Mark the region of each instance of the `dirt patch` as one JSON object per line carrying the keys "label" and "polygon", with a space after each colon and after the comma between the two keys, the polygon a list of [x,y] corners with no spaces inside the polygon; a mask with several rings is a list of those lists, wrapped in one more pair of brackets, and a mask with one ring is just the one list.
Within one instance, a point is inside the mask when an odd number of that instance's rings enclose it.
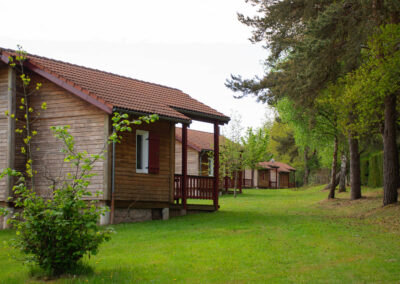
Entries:
{"label": "dirt patch", "polygon": [[378,225],[386,230],[400,232],[400,203],[389,205],[384,207],[382,203],[382,190],[378,190],[374,191],[370,191],[363,193],[363,198],[356,200],[350,200],[348,192],[344,193],[338,194],[338,198],[331,200],[326,199],[317,203],[317,207],[324,210],[328,216],[336,218],[349,218],[367,221],[369,223]]}

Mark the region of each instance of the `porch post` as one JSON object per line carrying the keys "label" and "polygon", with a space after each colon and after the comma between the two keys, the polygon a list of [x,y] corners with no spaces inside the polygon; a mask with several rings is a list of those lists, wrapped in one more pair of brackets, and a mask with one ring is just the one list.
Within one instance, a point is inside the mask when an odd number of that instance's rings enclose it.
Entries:
{"label": "porch post", "polygon": [[185,210],[187,209],[187,124],[183,124],[182,127],[182,203]]}
{"label": "porch post", "polygon": [[295,170],[293,173],[293,187],[296,188],[296,181]]}
{"label": "porch post", "polygon": [[214,122],[214,196],[213,201],[215,208],[217,211],[219,207],[218,203],[219,187],[219,126],[218,122]]}
{"label": "porch post", "polygon": [[276,189],[278,189],[278,168],[276,168]]}

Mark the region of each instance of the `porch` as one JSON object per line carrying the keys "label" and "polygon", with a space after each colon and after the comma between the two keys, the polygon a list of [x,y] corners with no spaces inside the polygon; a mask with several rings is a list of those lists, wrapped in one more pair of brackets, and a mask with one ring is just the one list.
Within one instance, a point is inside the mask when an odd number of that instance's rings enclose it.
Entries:
{"label": "porch", "polygon": [[[197,211],[215,211],[219,209],[218,201],[220,184],[219,179],[219,162],[220,126],[227,122],[219,121],[190,116],[193,119],[205,122],[212,123],[214,127],[213,136],[213,143],[211,147],[213,153],[211,162],[213,171],[213,176],[205,176],[188,174],[188,124],[182,124],[181,140],[179,138],[181,148],[181,152],[178,158],[180,171],[174,174],[173,187],[173,204],[170,205],[170,209],[174,210]],[[196,202],[193,200],[202,200],[205,202]],[[193,163],[191,158],[191,163]]]}

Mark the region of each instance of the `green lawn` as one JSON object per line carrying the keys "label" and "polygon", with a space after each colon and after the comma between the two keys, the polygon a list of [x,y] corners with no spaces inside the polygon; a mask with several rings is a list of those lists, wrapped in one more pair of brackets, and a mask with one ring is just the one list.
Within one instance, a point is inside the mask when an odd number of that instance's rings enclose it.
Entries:
{"label": "green lawn", "polygon": [[[381,190],[365,190],[368,197],[360,201],[347,201],[349,193],[340,194],[338,200],[332,201],[325,200],[328,193],[320,191],[320,187],[303,190],[246,190],[235,199],[230,195],[221,197],[221,211],[214,213],[206,213],[175,218],[168,221],[156,221],[115,226],[116,233],[110,242],[103,245],[98,255],[85,260],[94,267],[94,272],[88,275],[60,279],[52,281],[58,283],[131,283],[135,282],[156,283],[298,283],[400,283],[400,205],[381,208]],[[29,277],[28,268],[9,256],[15,253],[9,248],[0,248],[0,282],[5,283],[36,283]],[[0,244],[12,237],[14,231],[0,231]]]}

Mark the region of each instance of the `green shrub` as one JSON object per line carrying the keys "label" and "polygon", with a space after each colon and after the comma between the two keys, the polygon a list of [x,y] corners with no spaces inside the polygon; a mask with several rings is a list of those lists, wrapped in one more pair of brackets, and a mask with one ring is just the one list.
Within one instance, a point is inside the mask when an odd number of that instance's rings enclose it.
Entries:
{"label": "green shrub", "polygon": [[361,163],[360,167],[361,171],[361,183],[363,186],[367,186],[368,185],[369,167],[369,161],[368,157],[364,157],[366,158],[361,158],[360,163]]}
{"label": "green shrub", "polygon": [[10,174],[20,177],[14,189],[14,201],[17,208],[23,209],[14,215],[11,221],[16,230],[16,237],[11,244],[24,252],[26,261],[35,263],[48,274],[53,275],[61,274],[75,269],[79,260],[86,254],[96,254],[99,246],[103,241],[109,240],[112,232],[110,228],[102,227],[97,224],[100,215],[104,214],[105,209],[97,206],[95,201],[85,201],[84,198],[92,195],[88,188],[92,176],[91,171],[95,162],[103,157],[100,155],[90,155],[85,152],[76,152],[74,145],[74,139],[68,132],[68,126],[54,127],[52,129],[56,137],[66,144],[62,151],[65,155],[65,162],[75,167],[74,174],[68,174],[64,182],[52,187],[53,195],[51,199],[46,199],[36,194],[33,189],[27,187],[26,180],[21,173],[9,170],[2,173],[1,177]]}

